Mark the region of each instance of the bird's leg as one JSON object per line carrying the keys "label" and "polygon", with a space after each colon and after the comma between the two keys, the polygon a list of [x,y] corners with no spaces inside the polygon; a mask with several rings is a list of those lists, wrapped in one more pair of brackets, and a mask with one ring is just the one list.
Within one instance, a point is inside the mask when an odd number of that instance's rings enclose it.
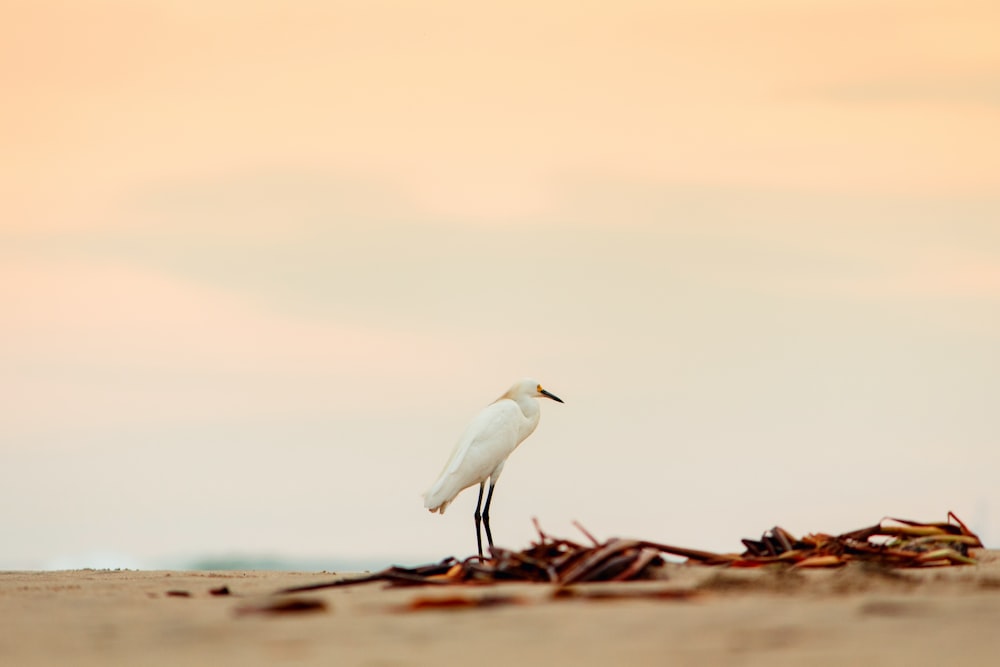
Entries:
{"label": "bird's leg", "polygon": [[493,543],[493,539],[491,534],[489,518],[489,511],[493,493],[495,487],[495,483],[491,481],[491,482],[487,496],[485,507],[483,511],[482,518],[485,528],[489,546],[492,553]]}
{"label": "bird's leg", "polygon": [[[481,562],[483,559],[483,555],[481,533],[481,519],[480,508],[482,501],[485,481],[480,483],[479,492],[474,518],[476,527],[478,554]],[[487,535],[489,538],[489,528],[487,523]],[[487,513],[488,511],[489,499],[487,501]],[[490,541],[490,545],[492,546],[492,541]],[[491,494],[492,492],[492,485],[491,487]]]}

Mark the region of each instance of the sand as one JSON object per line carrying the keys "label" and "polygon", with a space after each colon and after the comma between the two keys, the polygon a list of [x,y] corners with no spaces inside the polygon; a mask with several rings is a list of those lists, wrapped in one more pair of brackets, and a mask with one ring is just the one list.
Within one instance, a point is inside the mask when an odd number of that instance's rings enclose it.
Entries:
{"label": "sand", "polygon": [[[984,551],[977,566],[887,572],[853,564],[833,571],[724,570],[696,565],[668,564],[663,581],[585,585],[576,596],[555,598],[549,585],[510,584],[494,586],[388,589],[379,583],[277,597],[268,594],[282,588],[337,579],[329,573],[128,571],[0,572],[0,665],[148,666],[225,665],[532,665],[536,664],[629,665],[968,665],[1000,665],[1000,552]],[[456,602],[493,598],[495,605],[413,609],[431,600],[457,597]],[[326,608],[280,613],[262,611],[289,598],[303,606],[322,605]],[[213,595],[210,590],[227,587],[231,595]]]}

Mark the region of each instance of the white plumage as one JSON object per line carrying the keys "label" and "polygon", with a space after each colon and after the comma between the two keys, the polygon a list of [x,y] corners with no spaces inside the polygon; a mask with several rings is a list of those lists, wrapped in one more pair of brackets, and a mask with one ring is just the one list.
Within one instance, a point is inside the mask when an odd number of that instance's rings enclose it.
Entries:
{"label": "white plumage", "polygon": [[[540,408],[536,398],[545,397],[563,403],[561,399],[543,389],[536,380],[524,379],[515,384],[503,395],[480,412],[469,425],[454,448],[447,463],[436,481],[424,494],[425,507],[431,511],[443,513],[447,507],[461,491],[476,484],[481,485],[475,516],[479,553],[482,557],[480,515],[485,525],[489,546],[493,546],[489,523],[489,509],[494,487],[510,454],[536,429],[540,415]],[[484,484],[488,478],[491,483],[484,511],[480,514]]]}

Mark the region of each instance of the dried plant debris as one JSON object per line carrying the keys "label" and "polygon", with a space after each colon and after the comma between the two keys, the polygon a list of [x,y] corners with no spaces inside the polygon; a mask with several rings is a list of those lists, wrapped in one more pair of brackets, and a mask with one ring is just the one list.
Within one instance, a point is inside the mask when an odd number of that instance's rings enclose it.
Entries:
{"label": "dried plant debris", "polygon": [[840,567],[853,560],[885,567],[924,567],[971,564],[976,562],[970,549],[982,546],[979,538],[950,511],[946,522],[933,523],[887,518],[872,526],[835,536],[814,532],[799,539],[779,526],[767,531],[758,540],[744,539],[745,552],[738,554],[715,553],[642,540],[615,538],[601,543],[580,525],[575,525],[592,544],[588,545],[547,535],[535,520],[538,539],[526,549],[517,551],[494,547],[488,560],[473,556],[460,561],[453,558],[413,568],[393,566],[379,572],[359,577],[284,589],[281,594],[294,593],[380,581],[393,586],[413,586],[526,582],[551,583],[561,587],[588,582],[619,582],[655,578],[665,554],[686,558],[690,562],[706,565],[739,568],[780,565],[803,569]]}
{"label": "dried plant debris", "polygon": [[327,603],[320,599],[303,597],[271,597],[258,601],[246,602],[236,609],[236,613],[241,616],[251,614],[275,615],[296,614],[311,612],[325,612],[328,608]]}
{"label": "dried plant debris", "polygon": [[586,587],[569,586],[556,589],[552,597],[558,600],[564,599],[607,600],[624,600],[641,599],[682,601],[691,599],[699,595],[699,591],[692,589],[643,588],[637,589],[630,587]]}
{"label": "dried plant debris", "polygon": [[821,533],[808,534],[799,540],[778,526],[764,533],[760,540],[742,540],[746,550],[739,556],[732,556],[728,563],[732,567],[753,567],[775,563],[786,563],[798,568],[827,567],[838,567],[852,561],[868,562],[893,567],[929,567],[972,564],[976,562],[970,549],[983,546],[978,536],[950,511],[946,522],[924,523],[902,519],[886,518],[875,525],[835,536]]}
{"label": "dried plant debris", "polygon": [[566,539],[555,539],[545,534],[536,523],[540,539],[525,550],[516,551],[493,547],[489,560],[473,556],[461,561],[449,557],[439,563],[413,568],[394,566],[380,572],[356,578],[284,589],[281,593],[292,593],[378,581],[385,582],[392,586],[473,584],[488,584],[502,582],[524,582],[553,583],[563,585],[593,581],[622,581],[648,578],[653,567],[663,564],[657,548],[639,540],[613,539],[601,544],[592,538],[593,546],[585,546]]}
{"label": "dried plant debris", "polygon": [[476,608],[492,608],[509,605],[527,604],[524,598],[516,596],[464,596],[456,595],[444,597],[418,597],[412,600],[407,604],[399,608],[400,611],[449,610],[460,610]]}

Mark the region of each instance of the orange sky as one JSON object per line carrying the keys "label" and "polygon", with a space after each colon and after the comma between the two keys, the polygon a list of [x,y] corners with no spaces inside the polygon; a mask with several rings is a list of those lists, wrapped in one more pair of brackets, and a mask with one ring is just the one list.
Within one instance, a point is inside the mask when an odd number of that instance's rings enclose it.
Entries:
{"label": "orange sky", "polygon": [[[273,3],[98,2],[83,3],[17,2],[4,22],[2,74],[8,99],[2,119],[8,200],[19,214],[4,225],[73,224],[100,224],[128,194],[163,183],[211,178],[234,170],[300,166],[362,175],[402,190],[432,212],[468,218],[503,218],[550,211],[554,188],[574,179],[611,178],[676,183],[747,185],[831,191],[989,193],[1000,187],[1000,130],[995,122],[1000,51],[992,32],[998,15],[994,3],[790,3],[784,2],[595,4],[505,3],[502,9],[456,3],[296,3],[295,10]],[[49,196],[53,182],[60,183],[60,197]]]}
{"label": "orange sky", "polygon": [[[111,547],[147,560],[169,552],[221,551],[421,553],[466,549],[470,530],[463,505],[443,519],[423,514],[419,500],[470,415],[521,375],[534,374],[568,403],[546,407],[539,432],[506,470],[494,524],[514,542],[530,534],[529,517],[714,547],[780,521],[815,530],[859,525],[887,513],[963,511],[995,535],[997,432],[988,397],[999,392],[995,344],[1000,332],[1000,11],[994,2],[664,2],[474,4],[455,2],[62,2],[6,2],[0,17],[0,384],[2,449],[12,462],[0,475],[0,503],[10,507],[44,494],[28,517],[0,526],[21,545],[1,566],[35,567],[57,556]],[[744,475],[770,475],[777,465],[791,486],[750,501]],[[305,535],[294,516],[323,519],[360,548]],[[193,527],[166,540],[155,528],[173,511]],[[915,483],[886,482],[872,459],[908,471]],[[692,514],[690,499],[707,487],[719,500]],[[849,498],[833,473],[854,476],[864,490]],[[952,472],[929,496],[900,497]],[[63,505],[83,498],[88,518],[67,516]],[[119,518],[113,508],[123,493],[140,499]],[[240,517],[230,534],[210,531],[226,517]],[[184,494],[167,481],[192,475]],[[733,471],[718,469],[722,453],[734,460]]]}

